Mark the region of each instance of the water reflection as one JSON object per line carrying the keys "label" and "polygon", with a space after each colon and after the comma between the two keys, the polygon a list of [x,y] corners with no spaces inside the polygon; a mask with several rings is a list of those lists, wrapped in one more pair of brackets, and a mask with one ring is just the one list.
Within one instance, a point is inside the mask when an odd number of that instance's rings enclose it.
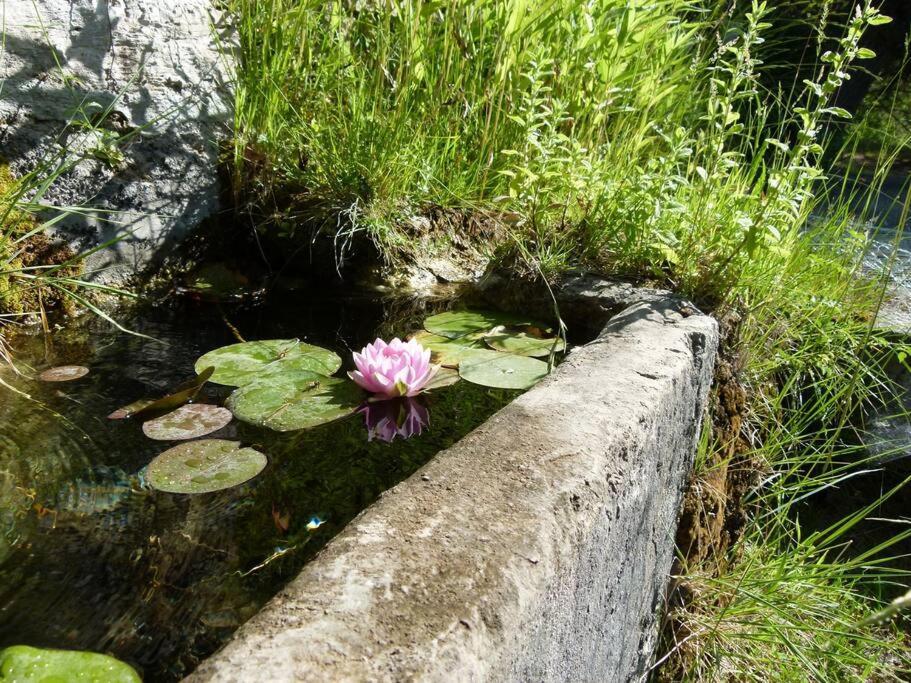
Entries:
{"label": "water reflection", "polygon": [[416,397],[408,397],[367,403],[359,412],[363,413],[368,434],[368,441],[378,440],[391,443],[396,437],[407,439],[421,434],[424,428],[429,425],[429,412],[422,400]]}

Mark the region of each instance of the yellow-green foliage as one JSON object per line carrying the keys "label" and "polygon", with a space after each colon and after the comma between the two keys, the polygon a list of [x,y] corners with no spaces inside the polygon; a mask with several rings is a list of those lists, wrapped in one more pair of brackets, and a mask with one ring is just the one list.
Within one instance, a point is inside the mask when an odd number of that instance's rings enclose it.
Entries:
{"label": "yellow-green foliage", "polygon": [[48,309],[63,306],[65,310],[71,303],[65,294],[71,283],[65,281],[79,274],[78,265],[65,265],[51,272],[42,267],[62,264],[71,260],[72,253],[65,245],[57,244],[49,238],[41,228],[40,222],[30,210],[36,210],[24,197],[28,184],[33,178],[20,179],[14,176],[7,165],[0,163],[0,314],[17,314],[35,312],[42,308]]}
{"label": "yellow-green foliage", "polygon": [[21,234],[25,220],[21,213],[15,210],[12,205],[18,193],[17,182],[7,164],[0,164],[0,216],[6,215],[6,219],[0,229],[0,313],[19,313],[23,312],[21,296],[11,279],[10,272],[22,268],[21,258],[16,257],[16,251],[12,241],[17,234]]}

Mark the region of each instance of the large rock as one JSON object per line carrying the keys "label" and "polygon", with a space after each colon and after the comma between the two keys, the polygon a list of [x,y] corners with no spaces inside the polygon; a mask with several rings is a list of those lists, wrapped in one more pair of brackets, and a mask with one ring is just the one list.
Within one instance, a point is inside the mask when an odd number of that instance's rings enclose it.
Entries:
{"label": "large rock", "polygon": [[45,198],[57,205],[86,205],[106,211],[89,216],[71,216],[60,228],[63,236],[80,248],[97,246],[124,234],[124,239],[92,255],[87,266],[103,280],[121,280],[136,272],[217,208],[219,195],[217,178],[218,140],[230,132],[231,98],[225,81],[229,66],[218,27],[219,19],[209,0],[20,0],[5,1],[5,50],[0,52],[0,153],[18,173],[29,170],[61,149],[86,152],[89,156],[57,181]]}

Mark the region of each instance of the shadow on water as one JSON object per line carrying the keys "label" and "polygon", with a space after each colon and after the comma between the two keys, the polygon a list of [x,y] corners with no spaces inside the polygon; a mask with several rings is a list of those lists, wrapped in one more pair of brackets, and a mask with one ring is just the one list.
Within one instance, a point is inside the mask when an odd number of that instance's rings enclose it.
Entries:
{"label": "shadow on water", "polygon": [[[186,674],[267,601],[344,525],[380,495],[487,418],[516,394],[461,382],[429,395],[419,407],[405,406],[401,431],[390,426],[384,413],[360,414],[312,430],[280,434],[234,422],[211,437],[238,439],[268,454],[268,468],[250,483],[222,492],[192,496],[155,492],[143,484],[142,467],[170,445],[145,438],[136,420],[106,420],[111,411],[140,397],[160,395],[192,374],[194,360],[206,351],[236,341],[224,320],[228,319],[247,339],[295,337],[336,350],[343,358],[376,336],[403,335],[419,327],[424,311],[368,297],[339,298],[312,294],[253,308],[224,308],[192,303],[149,311],[129,322],[133,329],[165,343],[114,333],[94,319],[51,336],[19,339],[17,357],[37,368],[74,362],[92,368],[87,378],[64,385],[19,381],[40,404],[6,394],[0,409],[0,648],[14,644],[106,651],[138,667],[146,680],[169,681]],[[208,384],[203,401],[220,402],[230,390]]]}

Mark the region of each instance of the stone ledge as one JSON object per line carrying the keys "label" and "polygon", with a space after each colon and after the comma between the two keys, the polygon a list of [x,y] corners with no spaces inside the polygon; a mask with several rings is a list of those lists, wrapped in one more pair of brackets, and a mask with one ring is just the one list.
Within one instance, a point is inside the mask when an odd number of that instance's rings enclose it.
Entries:
{"label": "stone ledge", "polygon": [[659,608],[670,572],[679,504],[694,452],[718,343],[716,322],[671,297],[655,296],[629,306],[608,322],[596,340],[573,350],[555,372],[365,510],[219,652],[204,662],[188,681],[517,680],[628,681],[645,672],[653,656]]}

